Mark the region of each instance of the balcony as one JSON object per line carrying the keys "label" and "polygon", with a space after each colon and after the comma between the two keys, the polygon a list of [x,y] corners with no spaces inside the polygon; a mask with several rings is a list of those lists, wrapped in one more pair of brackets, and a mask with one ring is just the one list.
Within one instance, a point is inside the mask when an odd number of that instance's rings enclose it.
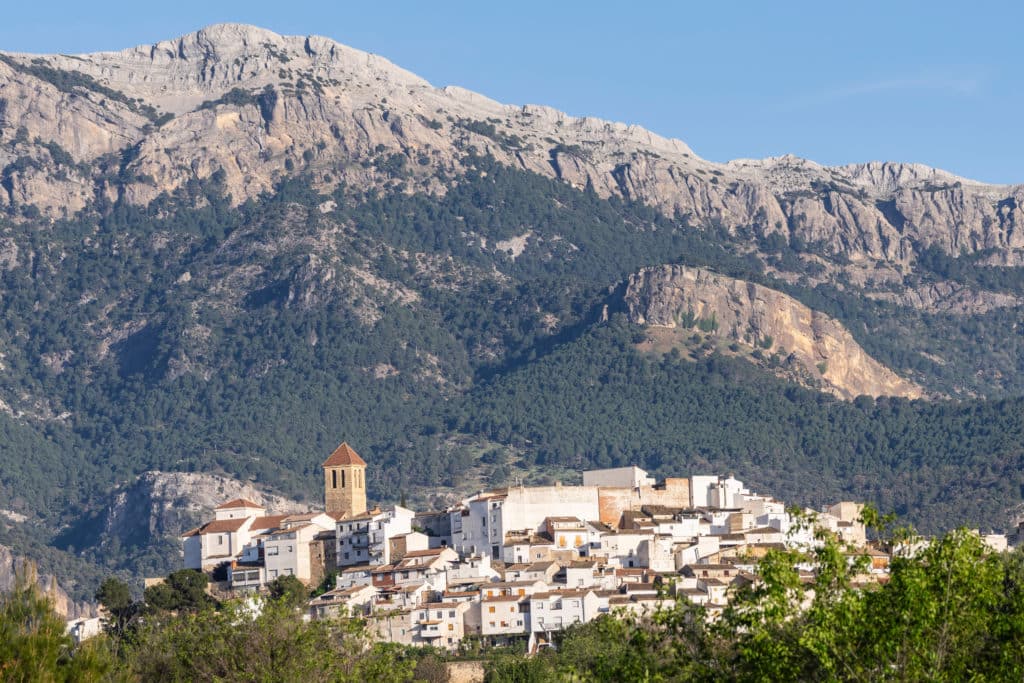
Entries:
{"label": "balcony", "polygon": [[444,622],[438,621],[425,621],[420,622],[421,628],[420,636],[424,638],[438,638],[443,636],[445,632],[442,628]]}
{"label": "balcony", "polygon": [[259,586],[261,582],[260,578],[261,572],[258,570],[239,571],[237,570],[232,572],[231,577],[231,585],[233,588],[238,587],[252,587]]}

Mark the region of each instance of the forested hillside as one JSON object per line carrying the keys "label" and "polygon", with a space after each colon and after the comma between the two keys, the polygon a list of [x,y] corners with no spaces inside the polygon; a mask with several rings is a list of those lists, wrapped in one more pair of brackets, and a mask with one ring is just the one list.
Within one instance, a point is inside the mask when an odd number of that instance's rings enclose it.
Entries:
{"label": "forested hillside", "polygon": [[[456,88],[439,89],[381,59],[320,38],[283,37],[251,27],[222,25],[158,45],[78,57],[2,54],[0,67],[0,543],[42,560],[43,568],[83,580],[75,594],[88,595],[99,568],[158,575],[177,564],[178,542],[141,519],[133,529],[111,529],[110,502],[146,471],[214,473],[258,483],[278,493],[317,505],[320,461],[343,439],[367,457],[370,500],[435,505],[480,486],[574,478],[584,468],[635,463],[661,475],[729,471],[768,493],[808,506],[847,497],[869,500],[931,531],[963,523],[999,529],[1014,524],[1022,502],[1024,355],[1023,189],[982,185],[922,166],[887,163],[833,169],[790,157],[719,164],[698,158],[685,144],[620,124],[573,118],[542,107],[508,107]],[[879,366],[928,400],[860,397],[846,403],[820,391],[826,363],[795,363],[790,351],[762,337],[753,347],[717,330],[715,321],[681,311],[671,341],[627,321],[626,282],[645,267],[687,265],[785,296],[823,315]]]}
{"label": "forested hillside", "polygon": [[[149,469],[215,471],[257,480],[290,495],[318,500],[318,464],[340,438],[358,444],[371,461],[370,498],[386,502],[407,494],[424,502],[440,488],[565,474],[587,468],[636,463],[659,474],[730,470],[753,485],[801,504],[815,504],[850,496],[875,502],[930,530],[962,523],[1001,528],[1021,499],[1022,407],[1018,399],[958,402],[861,398],[849,404],[783,380],[786,359],[766,351],[754,365],[703,335],[695,320],[691,347],[653,358],[634,349],[647,332],[622,321],[618,285],[641,266],[683,262],[769,285],[839,317],[869,351],[938,393],[976,366],[1020,383],[1019,356],[1004,336],[988,338],[964,323],[953,329],[912,310],[777,280],[747,242],[666,219],[641,205],[611,200],[477,157],[443,197],[339,190],[326,197],[296,178],[259,200],[231,208],[216,183],[197,184],[142,209],[123,204],[102,207],[45,229],[22,221],[7,223],[6,239],[34,265],[3,271],[4,394],[19,399],[5,416],[3,495],[8,507],[31,518],[3,532],[9,542],[55,545],[113,566],[156,572],[174,564],[173,542],[157,553],[144,533],[135,547],[104,548],[99,513],[111,488]],[[958,359],[929,374],[904,361],[915,346]],[[515,257],[500,244],[528,234]]]}

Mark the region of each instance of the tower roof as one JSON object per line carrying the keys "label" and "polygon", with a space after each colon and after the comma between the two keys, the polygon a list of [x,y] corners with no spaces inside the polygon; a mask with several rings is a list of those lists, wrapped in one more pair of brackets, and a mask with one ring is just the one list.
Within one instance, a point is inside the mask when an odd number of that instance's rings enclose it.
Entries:
{"label": "tower roof", "polygon": [[327,467],[354,465],[366,466],[366,463],[345,441],[332,453],[322,466]]}

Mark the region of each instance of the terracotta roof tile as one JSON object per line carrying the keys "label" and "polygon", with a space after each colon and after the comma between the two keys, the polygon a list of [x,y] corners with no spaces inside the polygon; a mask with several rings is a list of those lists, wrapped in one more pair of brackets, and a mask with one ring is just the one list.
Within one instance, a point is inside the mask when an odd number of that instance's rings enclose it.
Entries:
{"label": "terracotta roof tile", "polygon": [[352,465],[359,465],[366,466],[366,462],[345,442],[336,449],[322,465],[324,467],[330,467]]}
{"label": "terracotta roof tile", "polygon": [[278,527],[288,515],[273,515],[269,516],[263,516],[255,518],[251,527],[249,528],[253,531],[257,531],[271,529]]}
{"label": "terracotta roof tile", "polygon": [[235,518],[237,519],[219,520],[210,522],[203,526],[198,530],[198,534],[201,535],[216,533],[234,532],[239,530],[248,520],[248,518]]}
{"label": "terracotta roof tile", "polygon": [[216,510],[242,508],[263,508],[263,506],[249,500],[241,498],[237,498],[219,505],[215,508]]}

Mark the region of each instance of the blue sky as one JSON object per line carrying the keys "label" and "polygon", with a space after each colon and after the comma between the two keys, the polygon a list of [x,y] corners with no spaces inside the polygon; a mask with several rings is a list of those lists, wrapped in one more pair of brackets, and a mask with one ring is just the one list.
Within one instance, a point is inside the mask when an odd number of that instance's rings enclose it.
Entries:
{"label": "blue sky", "polygon": [[37,52],[81,52],[122,48],[177,36],[214,22],[232,21],[256,24],[281,33],[325,35],[346,44],[382,55],[438,85],[458,84],[504,102],[547,104],[569,112],[640,124],[659,133],[685,140],[699,155],[716,161],[792,153],[831,165],[876,160],[918,161],[988,182],[1024,182],[1024,3],[919,1],[797,2],[537,2],[346,2],[189,0],[161,3],[50,0],[8,3],[0,30],[0,49]]}

